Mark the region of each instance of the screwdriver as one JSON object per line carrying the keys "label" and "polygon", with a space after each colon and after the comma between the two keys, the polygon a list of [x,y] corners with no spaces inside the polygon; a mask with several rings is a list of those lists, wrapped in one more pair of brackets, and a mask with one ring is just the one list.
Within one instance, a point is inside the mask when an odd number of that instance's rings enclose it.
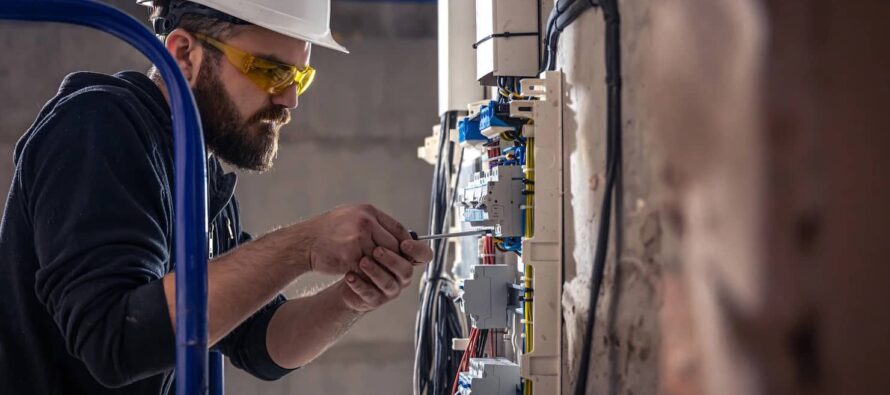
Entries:
{"label": "screwdriver", "polygon": [[462,232],[439,234],[428,235],[420,236],[414,231],[408,231],[413,240],[430,240],[446,238],[471,236],[484,235],[493,233],[493,229],[481,229],[483,230],[466,231]]}

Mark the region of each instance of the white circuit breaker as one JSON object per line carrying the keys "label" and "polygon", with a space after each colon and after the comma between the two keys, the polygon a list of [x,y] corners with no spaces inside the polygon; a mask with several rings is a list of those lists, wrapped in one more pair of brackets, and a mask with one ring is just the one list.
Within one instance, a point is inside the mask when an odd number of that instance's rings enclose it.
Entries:
{"label": "white circuit breaker", "polygon": [[463,210],[463,221],[468,223],[475,227],[483,227],[494,228],[495,236],[512,237],[518,237],[523,235],[523,223],[521,205],[525,202],[522,194],[524,173],[521,166],[499,166],[490,170],[475,173],[464,188],[460,196],[460,204]]}
{"label": "white circuit breaker", "polygon": [[520,387],[520,377],[518,365],[504,358],[474,358],[470,360],[470,367],[468,372],[461,372],[458,385],[458,394],[463,395],[469,395],[473,394],[484,395],[516,395]]}
{"label": "white circuit breaker", "polygon": [[505,76],[532,77],[539,73],[540,46],[538,0],[476,0],[476,66],[477,80],[487,85],[495,85],[495,76]]}
{"label": "white circuit breaker", "polygon": [[511,312],[511,299],[510,290],[516,276],[514,267],[504,264],[497,264],[493,265],[473,265],[472,270],[472,278],[465,280],[463,284],[463,291],[462,296],[464,312],[470,316],[472,326],[479,329],[486,329],[507,328]]}

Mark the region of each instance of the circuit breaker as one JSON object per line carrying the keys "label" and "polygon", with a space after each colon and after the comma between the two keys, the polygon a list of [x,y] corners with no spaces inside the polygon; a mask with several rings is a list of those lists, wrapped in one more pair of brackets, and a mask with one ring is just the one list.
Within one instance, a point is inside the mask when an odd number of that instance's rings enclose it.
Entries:
{"label": "circuit breaker", "polygon": [[460,373],[458,387],[458,395],[516,395],[520,389],[521,383],[520,379],[519,366],[505,358],[472,358],[469,371]]}
{"label": "circuit breaker", "polygon": [[472,278],[465,280],[463,284],[462,300],[464,311],[470,318],[473,328],[483,329],[507,328],[511,315],[511,311],[515,306],[511,292],[515,277],[515,268],[505,264],[496,264],[494,265],[476,265],[472,267]]}
{"label": "circuit breaker", "polygon": [[494,235],[508,237],[522,237],[522,206],[524,202],[523,189],[523,171],[521,166],[498,166],[490,170],[475,173],[460,195],[460,203],[463,212],[462,217],[464,221],[475,227],[485,227],[494,229]]}

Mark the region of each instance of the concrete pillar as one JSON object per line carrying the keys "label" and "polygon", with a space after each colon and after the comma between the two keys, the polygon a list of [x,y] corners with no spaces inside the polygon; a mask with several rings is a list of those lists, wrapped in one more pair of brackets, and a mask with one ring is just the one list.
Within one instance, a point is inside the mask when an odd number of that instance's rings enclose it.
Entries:
{"label": "concrete pillar", "polygon": [[890,94],[888,45],[878,38],[889,34],[884,20],[890,8],[882,2],[849,3],[825,0],[816,2],[668,0],[653,7],[652,57],[647,73],[656,134],[665,159],[661,174],[667,185],[669,229],[680,237],[680,264],[663,279],[666,289],[663,313],[662,386],[666,393],[775,394],[877,393],[886,391],[886,356],[890,351],[890,321],[885,304],[890,294],[890,268],[884,263],[890,250],[882,228],[889,218],[890,182],[880,169],[887,168],[890,118],[885,108]]}
{"label": "concrete pillar", "polygon": [[[654,394],[658,383],[657,365],[661,339],[658,326],[658,309],[661,299],[660,276],[674,249],[662,228],[665,220],[660,208],[655,167],[657,152],[644,93],[643,67],[649,56],[650,34],[649,11],[652,1],[620,1],[621,13],[623,100],[623,168],[622,199],[618,202],[620,226],[614,227],[594,331],[591,365],[588,389],[599,394]],[[606,180],[605,164],[606,100],[604,39],[605,28],[601,10],[593,9],[587,11],[565,30],[560,40],[557,67],[566,73],[564,123],[567,164],[566,242],[568,246],[565,290],[563,300],[566,335],[563,393],[573,393],[589,306],[590,275],[596,243],[596,228],[601,215],[599,211]]]}

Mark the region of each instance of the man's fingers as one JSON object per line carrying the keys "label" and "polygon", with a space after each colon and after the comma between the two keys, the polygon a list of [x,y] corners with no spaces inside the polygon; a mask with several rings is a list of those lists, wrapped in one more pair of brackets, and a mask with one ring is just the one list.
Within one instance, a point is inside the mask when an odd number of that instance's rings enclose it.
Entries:
{"label": "man's fingers", "polygon": [[425,264],[432,260],[432,251],[426,241],[422,241],[407,239],[409,240],[403,240],[400,244],[400,249],[401,253],[410,258],[416,263]]}
{"label": "man's fingers", "polygon": [[[362,254],[367,255],[372,254],[374,249],[377,244],[372,232],[366,233],[358,233],[358,242],[362,252]],[[368,225],[366,229],[372,229],[376,226],[372,225]],[[368,221],[373,222],[373,219]],[[349,255],[352,256],[354,260],[354,255]]]}
{"label": "man's fingers", "polygon": [[407,286],[411,281],[413,273],[413,264],[404,257],[386,248],[378,247],[374,249],[374,259],[396,277],[402,287]]}
{"label": "man's fingers", "polygon": [[358,293],[362,286],[361,284],[356,284],[356,282],[365,282],[354,273],[350,272],[345,275],[344,279],[347,286],[351,291],[344,294],[345,303],[357,311],[366,311],[370,309],[364,301],[364,299]]}
{"label": "man's fingers", "polygon": [[348,273],[346,276],[346,281],[347,285],[355,294],[360,300],[352,302],[360,309],[365,311],[370,310],[382,304],[383,294],[372,284],[355,273]]}
{"label": "man's fingers", "polygon": [[360,267],[363,273],[365,273],[374,285],[389,299],[397,297],[401,289],[398,281],[394,276],[372,259],[364,256],[360,262]]}
{"label": "man's fingers", "polygon": [[[399,241],[388,230],[381,226],[376,224],[372,228],[371,234],[375,245],[379,246],[395,251],[399,250]],[[367,255],[371,256],[371,251]]]}
{"label": "man's fingers", "polygon": [[399,222],[379,209],[374,210],[377,219],[380,224],[399,241],[406,240],[410,240],[411,238],[409,231]]}

